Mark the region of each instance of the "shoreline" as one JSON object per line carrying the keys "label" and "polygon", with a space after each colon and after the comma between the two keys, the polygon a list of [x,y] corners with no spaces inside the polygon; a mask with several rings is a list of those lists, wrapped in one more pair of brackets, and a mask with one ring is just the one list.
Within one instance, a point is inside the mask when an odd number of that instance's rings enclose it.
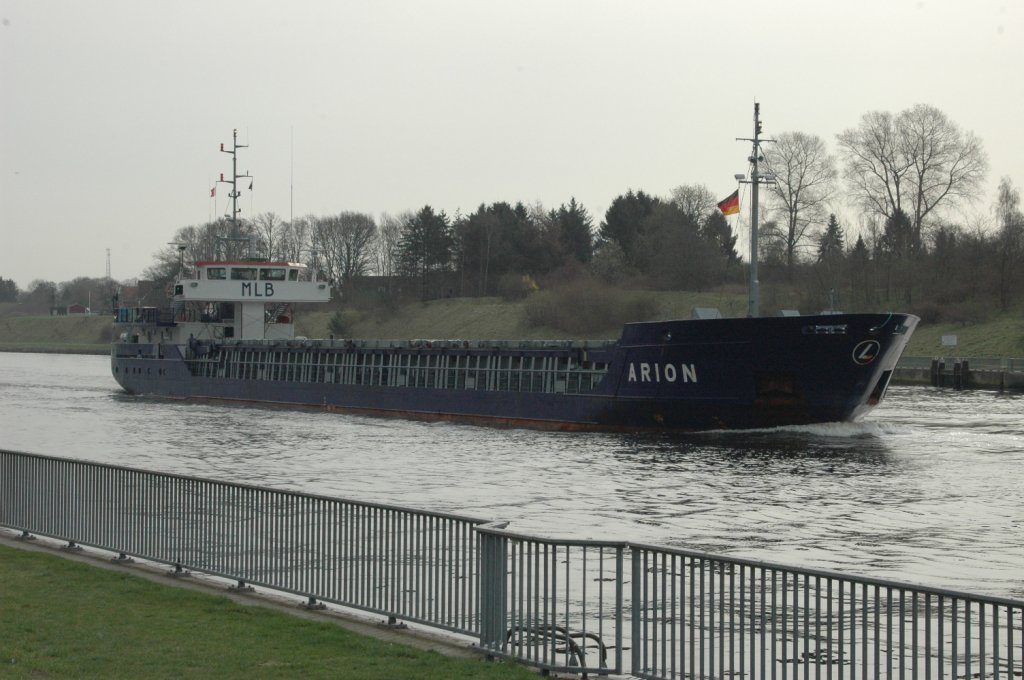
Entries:
{"label": "shoreline", "polygon": [[110,351],[109,347],[105,347],[99,346],[95,347],[53,346],[40,346],[17,345],[8,346],[0,345],[0,352],[17,353],[60,354],[103,355],[108,355]]}

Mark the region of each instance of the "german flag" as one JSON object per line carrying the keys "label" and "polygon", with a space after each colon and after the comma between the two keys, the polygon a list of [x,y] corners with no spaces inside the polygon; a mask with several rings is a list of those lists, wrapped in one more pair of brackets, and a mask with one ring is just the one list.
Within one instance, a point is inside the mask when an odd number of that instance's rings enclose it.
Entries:
{"label": "german flag", "polygon": [[739,203],[738,189],[717,204],[717,206],[725,216],[731,215],[739,213],[740,210]]}

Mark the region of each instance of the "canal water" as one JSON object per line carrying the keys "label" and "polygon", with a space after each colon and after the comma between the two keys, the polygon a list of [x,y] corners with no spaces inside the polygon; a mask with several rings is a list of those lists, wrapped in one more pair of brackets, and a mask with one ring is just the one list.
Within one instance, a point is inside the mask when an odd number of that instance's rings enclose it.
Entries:
{"label": "canal water", "polygon": [[713,432],[669,437],[537,432],[290,410],[191,403],[126,396],[110,377],[108,357],[0,353],[0,448],[143,468],[510,521],[513,530],[551,536],[632,540],[1016,598],[1024,597],[1024,396],[980,391],[955,392],[928,388],[892,387],[885,401],[862,422],[744,432]]}

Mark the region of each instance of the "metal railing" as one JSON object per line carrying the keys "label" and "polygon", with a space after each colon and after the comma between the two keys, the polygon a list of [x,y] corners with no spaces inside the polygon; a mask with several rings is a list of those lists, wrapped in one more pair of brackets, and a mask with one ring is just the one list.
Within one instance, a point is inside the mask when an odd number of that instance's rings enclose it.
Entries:
{"label": "metal railing", "polygon": [[382,614],[474,636],[478,634],[477,534],[472,528],[485,520],[140,470],[116,466],[5,451],[0,451],[0,525],[23,531],[172,565],[179,571],[195,570],[306,597]]}
{"label": "metal railing", "polygon": [[0,526],[211,574],[477,637],[486,653],[511,657],[545,670],[590,674],[630,674],[653,680],[718,677],[808,678],[1019,678],[1024,676],[1024,602],[642,544],[546,538],[516,533],[479,519],[0,450]]}
{"label": "metal railing", "polygon": [[1021,627],[1024,602],[841,574],[634,544],[632,550],[633,631],[632,671],[637,677],[659,679],[694,677],[823,678],[1014,678],[1023,676]]}
{"label": "metal railing", "polygon": [[509,656],[548,671],[605,674],[623,672],[624,555],[628,547],[625,543],[541,538],[505,531],[503,524],[476,527],[481,536],[482,559],[481,564],[481,647],[493,654]]}

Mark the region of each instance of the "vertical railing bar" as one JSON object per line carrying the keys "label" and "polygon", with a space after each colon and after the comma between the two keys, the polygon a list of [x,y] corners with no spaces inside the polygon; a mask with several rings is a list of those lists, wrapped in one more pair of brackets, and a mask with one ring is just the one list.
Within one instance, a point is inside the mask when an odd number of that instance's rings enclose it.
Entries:
{"label": "vertical railing bar", "polygon": [[669,642],[670,656],[668,667],[669,675],[674,678],[677,673],[677,632],[680,627],[679,613],[677,611],[677,596],[678,581],[677,574],[678,556],[674,552],[671,557],[671,595],[670,599],[671,605],[671,613],[669,619],[671,622],[670,630],[671,638]]}
{"label": "vertical railing bar", "polygon": [[951,660],[952,665],[951,674],[954,679],[958,676],[957,670],[958,666],[957,632],[958,630],[958,598],[954,597],[951,600],[951,625],[952,637]]}
{"label": "vertical railing bar", "polygon": [[709,664],[708,676],[716,678],[715,669],[715,571],[716,561],[712,560],[708,563],[708,605],[709,621],[707,637],[707,650],[701,657],[707,656]]}
{"label": "vertical railing bar", "polygon": [[827,680],[832,680],[833,653],[832,620],[833,609],[832,602],[832,578],[826,578],[826,633],[827,639],[826,646]]}
{"label": "vertical railing bar", "polygon": [[938,666],[939,680],[945,677],[945,638],[944,625],[945,621],[944,606],[945,597],[939,594],[937,603],[938,607],[938,629],[937,633],[938,661]]}
{"label": "vertical railing bar", "polygon": [[[735,580],[736,573],[735,566],[733,564],[729,571],[729,610],[730,614],[729,619],[729,674],[733,676],[736,663],[735,632],[736,623]],[[723,668],[723,674],[726,669]]]}
{"label": "vertical railing bar", "polygon": [[[758,567],[758,571],[760,584],[760,596],[758,600],[759,611],[758,622],[760,630],[760,648],[759,652],[760,666],[760,678],[766,678],[766,640],[767,618],[765,610],[767,605],[766,588],[766,569],[763,567]],[[752,604],[754,600],[754,595],[752,592]]]}
{"label": "vertical railing bar", "polygon": [[899,642],[899,652],[898,656],[899,670],[899,676],[900,680],[904,680],[905,676],[905,615],[905,589],[899,589],[899,628],[898,632]]}
{"label": "vertical railing bar", "polygon": [[784,570],[782,573],[782,582],[781,586],[782,598],[781,624],[782,630],[782,680],[788,680],[789,666],[787,655],[788,644],[787,640],[788,634],[789,618],[788,613],[789,609],[788,605],[789,599],[788,595],[789,583],[789,572]]}
{"label": "vertical railing bar", "polygon": [[809,675],[809,661],[810,657],[809,642],[810,632],[809,628],[810,622],[810,603],[809,596],[810,594],[809,575],[804,574],[803,583],[804,616],[803,617],[803,643],[804,651],[803,656],[804,676],[806,679]]}
{"label": "vertical railing bar", "polygon": [[839,656],[838,660],[839,680],[845,680],[845,657],[846,659],[845,647],[845,580],[839,578],[838,583],[838,617],[839,635],[838,642]]}
{"label": "vertical railing bar", "polygon": [[[874,587],[875,602],[874,635],[873,645],[875,652],[875,676],[876,680],[881,677],[881,623],[880,619],[882,610],[881,605],[881,599],[880,586],[876,585]],[[891,646],[889,646],[889,652],[891,652]]]}
{"label": "vertical railing bar", "polygon": [[[687,575],[687,568],[691,566],[692,558],[680,556],[680,569],[681,577],[680,592],[681,596],[680,603],[680,661],[679,666],[681,673],[685,673],[687,660],[690,660],[692,673],[692,654],[687,652],[688,629],[692,629],[692,590],[693,586],[692,571],[688,580]],[[691,597],[687,599],[687,587],[688,583],[691,590]],[[686,608],[688,601],[691,608],[688,616]]]}
{"label": "vertical railing bar", "polygon": [[932,633],[931,600],[931,594],[926,593],[924,598],[925,616],[925,638],[924,642],[925,650],[925,680],[931,680],[932,672],[931,664],[932,654]]}
{"label": "vertical railing bar", "polygon": [[699,589],[700,593],[699,612],[699,667],[700,677],[706,677],[705,670],[706,645],[705,640],[705,614],[706,610],[705,599],[706,586],[705,582],[706,576],[706,561],[703,557],[699,559]]}
{"label": "vertical railing bar", "polygon": [[918,591],[913,591],[911,598],[911,609],[912,613],[911,626],[911,643],[912,665],[911,669],[912,677],[917,680],[919,667],[918,658],[919,660],[918,633],[918,610],[919,604]]}
{"label": "vertical railing bar", "polygon": [[690,677],[694,676],[696,664],[696,629],[695,625],[696,599],[696,594],[695,589],[697,580],[695,573],[695,566],[696,560],[693,556],[687,557],[690,573],[690,614],[688,623],[689,633],[689,651]]}
{"label": "vertical railing bar", "polygon": [[983,678],[986,676],[985,669],[985,607],[984,602],[978,601],[979,616],[978,620],[979,634],[979,647],[978,651],[979,671],[979,677]]}
{"label": "vertical railing bar", "polygon": [[[634,605],[640,607],[641,634],[643,642],[636,641],[641,645],[641,662],[643,670],[651,670],[653,665],[651,657],[656,651],[656,637],[652,643],[655,647],[653,653],[651,646],[648,642],[651,626],[650,617],[651,597],[650,592],[652,588],[656,588],[656,579],[652,571],[651,562],[657,563],[657,553],[645,550],[642,554],[642,566],[641,579],[642,587],[641,594],[642,600]],[[655,581],[652,587],[651,580]]]}
{"label": "vertical railing bar", "polygon": [[855,680],[857,676],[857,584],[852,581],[850,583],[850,680]]}
{"label": "vertical railing bar", "polygon": [[725,671],[725,603],[724,599],[725,591],[725,566],[723,562],[719,560],[718,565],[719,569],[718,573],[719,579],[719,614],[718,618],[719,624],[719,639],[718,644],[720,673],[724,675]]}
{"label": "vertical railing bar", "polygon": [[999,613],[998,604],[992,603],[992,621],[993,639],[992,643],[993,657],[993,668],[995,680],[999,680],[1000,676],[1000,662],[999,639]]}
{"label": "vertical railing bar", "polygon": [[965,676],[968,678],[972,677],[971,669],[972,665],[972,643],[971,617],[972,601],[969,599],[965,599],[964,604],[965,617],[964,628]]}
{"label": "vertical railing bar", "polygon": [[757,616],[757,610],[756,585],[755,581],[757,568],[751,565],[750,573],[749,588],[750,619],[749,636],[750,671],[752,674],[757,666],[757,638],[756,634]]}
{"label": "vertical railing bar", "polygon": [[[570,598],[571,584],[570,575],[571,553],[571,548],[567,545],[565,548],[565,583],[564,587],[565,593],[565,628],[568,633],[570,626]],[[570,659],[570,653],[569,646],[566,644],[566,665],[569,665]]]}
{"label": "vertical railing bar", "polygon": [[778,570],[773,568],[771,574],[771,601],[772,605],[771,626],[771,674],[772,680],[775,680],[777,676],[777,667],[778,651],[777,647],[778,629]]}

